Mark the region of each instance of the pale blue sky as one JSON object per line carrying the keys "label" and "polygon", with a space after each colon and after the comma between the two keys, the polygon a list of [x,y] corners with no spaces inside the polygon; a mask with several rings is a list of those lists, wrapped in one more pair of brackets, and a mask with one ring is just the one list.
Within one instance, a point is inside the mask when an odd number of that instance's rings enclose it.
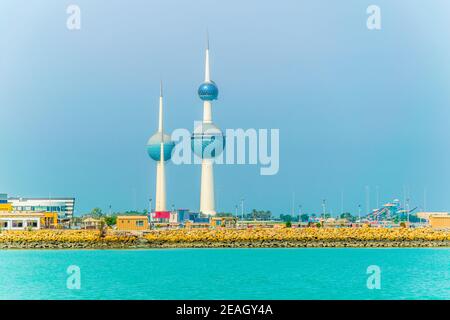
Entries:
{"label": "pale blue sky", "polygon": [[[280,128],[280,172],[274,176],[260,176],[258,166],[222,166],[215,168],[218,211],[232,211],[241,197],[246,197],[246,208],[269,209],[277,214],[290,212],[293,191],[296,207],[301,203],[306,212],[320,212],[321,199],[326,198],[334,214],[340,211],[342,189],[345,195],[344,209],[355,212],[359,203],[365,207],[365,185],[371,186],[371,207],[375,206],[375,190],[378,185],[381,202],[403,197],[403,190],[408,188],[412,204],[423,205],[423,189],[427,188],[427,207],[431,210],[450,210],[450,90],[450,3],[446,1],[335,1],[331,0],[285,1],[134,1],[55,1],[5,0],[0,3],[0,101],[1,114],[0,139],[0,192],[23,196],[76,196],[78,214],[97,206],[107,210],[110,203],[114,211],[146,207],[155,190],[155,163],[148,158],[145,149],[146,140],[156,129],[159,79],[162,75],[165,85],[166,100],[165,126],[168,131],[181,127],[191,129],[193,121],[201,118],[202,105],[195,92],[202,79],[206,27],[210,32],[212,75],[221,92],[213,111],[214,121],[222,128]],[[169,166],[167,170],[168,205],[198,210],[199,202],[200,166]],[[380,5],[382,15],[382,31],[369,31],[366,27],[366,7],[371,4]],[[81,31],[69,31],[66,27],[66,7],[73,3],[81,7]]]}

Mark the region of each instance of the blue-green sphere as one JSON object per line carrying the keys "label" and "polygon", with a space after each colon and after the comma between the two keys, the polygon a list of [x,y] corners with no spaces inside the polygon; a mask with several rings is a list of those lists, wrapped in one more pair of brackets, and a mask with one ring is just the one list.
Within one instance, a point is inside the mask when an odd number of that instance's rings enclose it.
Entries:
{"label": "blue-green sphere", "polygon": [[213,82],[215,81],[209,81],[201,84],[198,89],[198,94],[201,100],[206,101],[208,101],[217,100],[219,91],[217,85]]}
{"label": "blue-green sphere", "polygon": [[147,153],[153,160],[157,161],[161,161],[161,140],[165,141],[163,144],[164,152],[164,161],[170,160],[175,144],[171,139],[169,135],[163,133],[163,138],[161,137],[161,133],[156,132],[148,141],[147,146]]}

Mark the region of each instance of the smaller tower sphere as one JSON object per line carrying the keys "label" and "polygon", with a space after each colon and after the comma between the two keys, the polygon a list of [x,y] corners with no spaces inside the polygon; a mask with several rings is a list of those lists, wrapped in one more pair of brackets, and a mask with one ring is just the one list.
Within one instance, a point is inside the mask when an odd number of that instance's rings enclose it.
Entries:
{"label": "smaller tower sphere", "polygon": [[206,101],[208,101],[217,100],[218,96],[218,88],[214,81],[209,81],[201,84],[198,89],[198,94],[201,100]]}
{"label": "smaller tower sphere", "polygon": [[194,131],[191,137],[191,147],[195,154],[201,158],[213,158],[221,154],[224,148],[225,144],[225,137],[222,132],[218,127],[211,123],[202,123],[194,129]]}
{"label": "smaller tower sphere", "polygon": [[148,141],[147,146],[147,152],[150,157],[154,160],[156,161],[160,161],[161,159],[160,154],[161,156],[161,140],[165,141],[164,142],[164,159],[165,161],[170,160],[175,143],[171,140],[170,136],[166,134],[163,134],[163,139],[161,139],[161,134],[162,133],[158,132],[153,135],[152,135]]}

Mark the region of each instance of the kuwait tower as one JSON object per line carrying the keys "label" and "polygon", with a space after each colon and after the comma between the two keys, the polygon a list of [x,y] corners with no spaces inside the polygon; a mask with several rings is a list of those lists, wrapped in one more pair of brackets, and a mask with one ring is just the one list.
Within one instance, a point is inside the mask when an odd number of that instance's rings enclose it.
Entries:
{"label": "kuwait tower", "polygon": [[214,175],[213,168],[214,158],[222,152],[225,141],[223,133],[212,121],[212,101],[217,100],[218,96],[218,88],[214,81],[211,80],[210,72],[209,53],[209,41],[207,41],[206,55],[205,60],[205,76],[204,81],[198,89],[198,94],[203,103],[203,122],[195,128],[191,138],[191,146],[194,153],[202,159],[201,176],[200,205],[200,213],[207,215],[216,215],[215,204],[214,181]]}
{"label": "kuwait tower", "polygon": [[163,102],[162,83],[160,87],[159,108],[159,112],[158,131],[149,138],[147,145],[147,150],[148,154],[153,160],[157,161],[156,180],[156,191],[155,214],[156,218],[160,214],[167,214],[166,201],[166,190],[165,167],[165,161],[170,160],[172,152],[175,145],[170,136],[164,133],[163,128]]}

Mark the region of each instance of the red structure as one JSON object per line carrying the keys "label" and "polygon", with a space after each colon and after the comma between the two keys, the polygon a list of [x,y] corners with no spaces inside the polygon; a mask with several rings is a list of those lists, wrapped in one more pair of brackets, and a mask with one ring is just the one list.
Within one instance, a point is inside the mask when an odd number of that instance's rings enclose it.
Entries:
{"label": "red structure", "polygon": [[170,217],[170,211],[157,211],[156,213],[155,211],[153,217],[156,219],[169,219]]}

